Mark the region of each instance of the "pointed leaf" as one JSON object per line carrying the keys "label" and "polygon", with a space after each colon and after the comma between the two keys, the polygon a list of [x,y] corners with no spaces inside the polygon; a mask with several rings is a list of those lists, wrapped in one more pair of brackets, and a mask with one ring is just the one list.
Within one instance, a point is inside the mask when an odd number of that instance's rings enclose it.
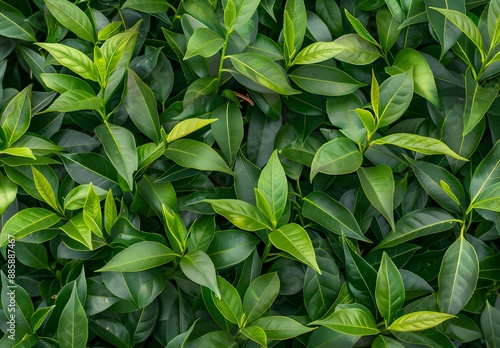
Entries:
{"label": "pointed leaf", "polygon": [[419,331],[428,329],[434,327],[438,325],[444,321],[449,319],[454,318],[454,315],[444,313],[427,311],[417,311],[402,316],[396,319],[388,328],[390,330],[405,332]]}
{"label": "pointed leaf", "polygon": [[267,336],[264,330],[261,328],[257,326],[247,326],[249,327],[241,328],[240,330],[241,334],[242,334],[247,338],[255,342],[261,346],[265,348],[267,348]]}
{"label": "pointed leaf", "polygon": [[215,297],[215,295],[212,291],[211,295],[216,306],[223,316],[229,321],[240,326],[242,325],[243,315],[243,311],[242,302],[240,296],[237,291],[232,285],[222,277],[218,276],[217,279],[217,285],[219,289],[220,293],[220,299]]}
{"label": "pointed leaf", "polygon": [[17,140],[26,132],[30,124],[31,116],[31,102],[32,84],[15,95],[7,105],[3,111],[0,120],[2,130],[4,134],[2,137],[7,144],[1,148],[6,148],[13,144]]}
{"label": "pointed leaf", "polygon": [[51,206],[54,210],[59,211],[61,210],[60,205],[56,197],[57,191],[52,187],[50,183],[44,175],[33,166],[31,166],[31,171],[32,169],[34,183],[37,190],[44,202]]}
{"label": "pointed leaf", "polygon": [[313,246],[310,238],[305,229],[303,229],[300,225],[293,223],[289,224],[285,225],[274,231],[269,234],[269,238],[273,245],[279,249],[284,251],[290,254],[303,263],[313,268],[317,273],[322,274],[317,263]]}
{"label": "pointed leaf", "polygon": [[402,306],[405,300],[405,289],[402,277],[398,269],[389,256],[384,251],[377,276],[377,279],[375,293],[377,307],[387,323],[391,324],[397,313]]}
{"label": "pointed leaf", "polygon": [[286,175],[284,170],[278,157],[277,151],[274,151],[266,166],[263,169],[258,181],[258,190],[269,204],[270,210],[270,216],[274,226],[277,224],[285,208],[288,195],[288,189]]}
{"label": "pointed leaf", "polygon": [[185,54],[184,59],[185,60],[198,55],[204,57],[209,57],[213,56],[221,49],[224,44],[224,39],[218,34],[214,31],[208,28],[200,27],[195,30],[193,34],[189,39],[187,45],[187,49]]}
{"label": "pointed leaf", "polygon": [[351,173],[357,170],[361,165],[363,157],[352,141],[346,138],[335,138],[322,145],[315,154],[311,167],[311,182],[318,172],[330,175],[341,175]]}
{"label": "pointed leaf", "polygon": [[246,290],[243,300],[243,309],[246,316],[246,320],[250,322],[262,316],[274,302],[279,293],[280,285],[280,281],[277,272],[272,272],[259,276],[252,281]]}
{"label": "pointed leaf", "polygon": [[174,141],[192,133],[202,128],[207,125],[217,121],[216,118],[209,119],[191,118],[189,119],[183,120],[176,124],[170,132],[167,137],[166,142],[170,143]]}
{"label": "pointed leaf", "polygon": [[223,216],[236,226],[246,231],[256,231],[264,229],[272,229],[267,219],[255,206],[243,201],[232,199],[209,199],[204,201],[210,204],[215,211],[217,213]]}
{"label": "pointed leaf", "polygon": [[479,261],[474,247],[461,235],[447,250],[443,258],[438,278],[438,283],[439,289],[437,299],[440,309],[444,312],[454,315],[460,312],[470,299],[475,290],[479,272]]}
{"label": "pointed leaf", "polygon": [[485,339],[487,343],[487,347],[491,348],[500,346],[500,310],[490,305],[487,301],[486,305],[481,315],[481,328],[483,332]]}
{"label": "pointed leaf", "polygon": [[497,183],[500,179],[500,141],[497,141],[491,150],[477,167],[472,177],[470,188],[471,203],[474,203],[482,192],[483,192],[493,185]]}
{"label": "pointed leaf", "polygon": [[84,40],[95,42],[95,31],[91,22],[85,13],[77,6],[70,2],[63,0],[46,0],[45,3],[54,17],[65,27]]}
{"label": "pointed leaf", "polygon": [[15,183],[10,180],[7,176],[0,172],[0,215],[2,215],[16,198],[18,187]]}
{"label": "pointed leaf", "polygon": [[337,46],[338,51],[334,58],[337,60],[356,65],[366,65],[371,63],[378,59],[381,55],[376,45],[357,34],[349,33],[351,34],[346,34],[339,37],[333,41]]}
{"label": "pointed leaf", "polygon": [[342,305],[335,310],[333,314],[326,318],[311,322],[312,325],[321,325],[333,330],[349,335],[359,336],[374,335],[379,332],[375,320],[369,310],[364,306],[357,304],[350,304]]}
{"label": "pointed leaf", "polygon": [[77,291],[77,285],[75,281],[72,290],[71,295],[61,314],[57,331],[58,342],[63,346],[78,348],[85,348],[88,337],[88,320],[83,307],[79,299]]}
{"label": "pointed leaf", "polygon": [[61,227],[61,230],[65,232],[68,236],[77,241],[85,246],[90,250],[93,250],[92,239],[92,235],[90,230],[85,222],[83,217],[83,213],[79,213],[73,216],[66,224]]}
{"label": "pointed leaf", "polygon": [[18,39],[30,42],[34,42],[37,41],[34,30],[33,29],[26,19],[23,13],[16,8],[3,1],[0,1],[0,35],[11,38]]}
{"label": "pointed leaf", "polygon": [[231,167],[235,163],[236,157],[244,136],[243,119],[241,112],[235,103],[229,102],[216,108],[212,113],[211,117],[218,120],[211,124],[212,133],[217,143],[221,149]]}
{"label": "pointed leaf", "polygon": [[266,334],[268,339],[273,340],[283,340],[295,337],[310,331],[314,330],[314,328],[309,328],[304,326],[295,320],[291,318],[283,316],[269,316],[265,317],[262,317],[252,322],[252,326],[256,326],[260,327],[264,330]]}
{"label": "pointed leaf", "polygon": [[387,126],[397,120],[402,116],[409,106],[413,96],[414,85],[413,80],[413,71],[410,67],[409,71],[390,77],[380,85],[380,97],[378,111],[379,123],[379,127]]}
{"label": "pointed leaf", "polygon": [[198,284],[205,286],[214,292],[218,299],[221,299],[221,294],[218,287],[215,268],[209,256],[204,252],[200,250],[192,250],[183,256],[179,264],[181,269],[188,279]]}

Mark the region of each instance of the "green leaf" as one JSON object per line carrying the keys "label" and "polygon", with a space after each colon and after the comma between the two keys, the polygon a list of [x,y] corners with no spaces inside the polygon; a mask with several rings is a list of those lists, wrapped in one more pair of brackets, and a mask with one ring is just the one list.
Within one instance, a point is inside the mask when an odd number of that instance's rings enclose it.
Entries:
{"label": "green leaf", "polygon": [[[461,206],[465,201],[465,193],[460,181],[445,169],[442,167],[430,163],[413,160],[408,157],[406,157],[412,168],[415,175],[422,186],[433,199],[444,208],[450,211],[459,213],[461,210]],[[442,181],[447,185],[449,193],[441,183]],[[458,200],[456,201],[452,198],[454,197]]]}
{"label": "green leaf", "polygon": [[405,346],[403,345],[398,341],[390,337],[382,335],[378,335],[373,341],[372,344],[372,348],[404,348]]}
{"label": "green leaf", "polygon": [[357,170],[361,165],[363,159],[362,155],[353,143],[348,138],[339,137],[324,143],[317,151],[312,162],[311,169],[311,175],[310,180],[312,181],[318,172],[330,175],[341,175],[351,173]]}
{"label": "green leaf", "polygon": [[242,327],[243,319],[244,319],[242,303],[240,296],[235,288],[227,281],[218,275],[217,280],[217,285],[219,289],[220,293],[220,298],[216,298],[213,292],[211,294],[213,300],[216,306],[223,316],[229,321]]}
{"label": "green leaf", "polygon": [[18,187],[15,183],[10,180],[7,176],[0,172],[0,215],[4,214],[7,209],[15,200],[17,195]]}
{"label": "green leaf", "polygon": [[372,141],[371,145],[374,144],[382,145],[387,144],[395,145],[406,149],[428,155],[436,155],[440,154],[449,156],[458,160],[467,161],[467,159],[458,155],[445,144],[439,140],[429,137],[414,134],[400,133],[395,133]]}
{"label": "green leaf", "polygon": [[395,187],[393,174],[391,168],[386,165],[379,165],[374,167],[364,168],[362,167],[358,169],[358,174],[364,193],[370,202],[387,220],[394,230],[394,220],[393,211],[394,193]]}
{"label": "green leaf", "polygon": [[[64,198],[64,209],[71,210],[77,210],[83,208],[88,195],[89,189],[91,184],[82,184],[84,185],[79,185],[71,190]],[[99,187],[92,186],[93,190],[94,190],[98,197],[99,201],[106,197],[107,192]]]}
{"label": "green leaf", "polygon": [[498,84],[493,87],[483,87],[473,78],[470,67],[465,74],[466,100],[466,106],[464,112],[464,123],[463,136],[471,132],[482,119],[498,95],[499,89]]}
{"label": "green leaf", "polygon": [[341,96],[350,94],[366,84],[358,81],[348,74],[343,71],[333,67],[324,65],[317,64],[315,65],[307,65],[298,68],[289,73],[289,77],[300,87],[306,91],[315,94],[327,96]]}
{"label": "green leaf", "polygon": [[63,0],[46,0],[45,3],[52,14],[57,20],[60,23],[79,37],[86,41],[95,42],[95,37],[96,37],[94,28],[90,20],[84,12],[77,6],[70,2]]}
{"label": "green leaf", "polygon": [[228,56],[234,67],[237,71],[257,84],[280,94],[285,95],[292,95],[300,92],[292,88],[289,83],[288,80],[281,67],[269,58],[260,54],[252,53],[241,53]]}
{"label": "green leaf", "polygon": [[218,171],[233,175],[233,173],[218,153],[205,143],[189,139],[179,139],[169,145],[165,151],[165,155],[181,166],[200,170],[213,171]]}
{"label": "green leaf", "polygon": [[265,348],[267,348],[267,336],[264,330],[261,328],[257,326],[247,326],[249,327],[241,328],[240,330],[241,334],[242,334],[249,339],[257,343],[261,346]]}
{"label": "green leaf", "polygon": [[477,209],[482,209],[489,210],[497,212],[500,212],[500,183],[497,183],[487,189],[480,194],[477,198],[474,203],[469,206],[468,210],[469,212],[472,208]]}
{"label": "green leaf", "polygon": [[[127,52],[129,48],[135,46],[136,40],[138,35],[139,27],[143,21],[139,20],[133,27],[123,32],[117,34],[108,39],[102,44],[101,49],[104,58],[106,62],[106,67],[107,75],[106,81],[110,78],[112,73],[123,64],[122,59],[123,57],[127,58]],[[123,68],[123,73],[125,73],[125,68]]]}
{"label": "green leaf", "polygon": [[288,253],[295,257],[299,261],[313,268],[317,273],[322,274],[317,263],[315,254],[310,237],[306,231],[300,225],[293,223],[285,225],[274,231],[269,234],[269,238],[271,242],[275,247]]}
{"label": "green leaf", "polygon": [[161,243],[150,241],[143,241],[131,245],[114,256],[111,260],[107,262],[105,266],[97,270],[99,272],[108,272],[112,271],[121,272],[137,272],[160,266],[169,262],[177,256],[171,249]]}
{"label": "green leaf", "polygon": [[30,85],[15,95],[5,108],[2,113],[0,120],[1,127],[4,133],[3,137],[6,145],[1,148],[6,148],[13,144],[17,140],[26,132],[30,124],[31,116],[32,85]]}
{"label": "green leaf", "polygon": [[192,250],[183,256],[179,264],[181,269],[188,279],[198,284],[205,286],[214,292],[218,299],[221,299],[221,294],[219,290],[214,266],[209,256],[204,252],[200,250]]}
{"label": "green leaf", "polygon": [[94,186],[98,186],[104,189],[109,189],[118,183],[116,168],[104,157],[96,153],[89,153],[81,152],[83,153],[65,154],[60,154],[63,163],[69,175],[79,184],[88,184],[92,182]]}
{"label": "green leaf", "polygon": [[74,48],[58,43],[35,43],[39,46],[46,50],[62,65],[84,78],[97,82],[99,81],[100,76],[97,68],[89,57],[82,52]]}
{"label": "green leaf", "polygon": [[57,186],[54,190],[50,183],[44,175],[33,166],[31,168],[33,176],[34,183],[36,188],[43,200],[56,211],[61,211],[61,208],[59,202],[56,197],[57,193]]}
{"label": "green leaf", "polygon": [[89,93],[83,90],[69,90],[60,95],[44,112],[70,112],[82,110],[102,110],[103,106],[103,103],[101,98],[96,97],[94,93]]}
{"label": "green leaf", "polygon": [[83,216],[83,212],[72,216],[70,220],[66,224],[61,227],[61,230],[65,232],[68,236],[77,241],[86,247],[90,250],[93,250],[92,239],[92,235],[90,230],[85,222]]}
{"label": "green leaf", "polygon": [[268,340],[283,340],[295,337],[310,331],[314,330],[314,328],[309,328],[304,326],[295,320],[291,318],[283,316],[269,316],[265,317],[262,317],[252,322],[252,326],[257,326],[262,328],[265,332]]}
{"label": "green leaf", "polygon": [[258,181],[258,189],[269,205],[270,211],[268,212],[274,227],[275,227],[284,211],[286,205],[288,194],[288,189],[286,175],[282,165],[278,157],[277,151],[274,151],[267,164],[262,171]]}
{"label": "green leaf", "polygon": [[79,299],[77,289],[77,283],[75,282],[72,289],[71,295],[61,314],[57,330],[57,334],[58,342],[63,346],[78,348],[84,348],[87,346],[88,332],[88,319],[82,304]]}
{"label": "green leaf", "polygon": [[33,154],[32,150],[26,147],[11,147],[0,151],[0,154],[4,154],[18,157],[29,158],[35,160],[36,160],[36,158]]}
{"label": "green leaf", "polygon": [[234,165],[238,151],[243,140],[244,135],[243,118],[240,110],[236,104],[231,102],[228,102],[216,108],[212,113],[211,118],[213,119],[217,119],[211,126],[212,133],[217,143],[221,149],[231,167]]}
{"label": "green leaf", "polygon": [[439,108],[441,105],[433,73],[426,59],[417,51],[411,48],[405,48],[397,53],[392,66],[385,69],[389,74],[394,75],[404,72],[413,71],[412,75],[414,84],[414,91],[429,101],[435,106]]}
{"label": "green leaf", "polygon": [[268,219],[254,206],[244,201],[232,199],[206,199],[204,202],[210,203],[215,212],[223,216],[236,226],[246,231],[256,231],[264,229],[271,229]]}
{"label": "green leaf", "polygon": [[459,221],[447,212],[438,208],[424,208],[411,211],[396,222],[395,229],[390,232],[376,247],[376,249],[392,247],[420,237],[429,235],[449,230]]}
{"label": "green leaf", "polygon": [[17,239],[20,239],[31,234],[51,227],[60,221],[60,217],[54,213],[43,208],[31,207],[22,210],[13,215],[5,224],[0,234],[0,247],[6,245],[8,241],[8,236],[11,236]]}
{"label": "green leaf", "polygon": [[443,348],[453,348],[454,345],[448,336],[435,329],[427,329],[427,330],[406,332],[392,330],[391,332],[399,341],[407,343],[426,346],[430,347]]}
{"label": "green leaf", "polygon": [[167,143],[171,143],[172,142],[196,131],[197,130],[202,128],[207,125],[217,121],[218,120],[214,118],[210,119],[191,118],[189,119],[183,120],[176,124],[173,128],[168,135],[166,139]]}
{"label": "green leaf", "polygon": [[251,322],[264,314],[274,302],[279,294],[280,284],[280,280],[276,272],[273,272],[264,274],[254,279],[250,284],[246,290],[243,299],[243,310],[246,316],[246,321]]}
{"label": "green leaf", "polygon": [[339,37],[333,41],[336,45],[338,51],[334,58],[337,60],[356,65],[366,65],[372,63],[380,57],[382,57],[376,45],[357,34],[351,34],[346,34]]}
{"label": "green leaf", "polygon": [[342,46],[341,46],[335,42],[315,42],[306,47],[299,52],[295,57],[291,65],[302,64],[313,64],[321,62],[330,59],[334,57],[342,51]]}
{"label": "green leaf", "polygon": [[413,96],[413,71],[410,67],[410,70],[406,72],[390,77],[380,85],[380,96],[378,110],[374,110],[379,120],[378,127],[386,126],[396,121],[402,116],[409,106]]}
{"label": "green leaf", "polygon": [[365,305],[369,308],[375,309],[376,301],[375,295],[376,287],[377,271],[365,260],[364,260],[354,248],[351,242],[349,241],[343,236],[343,243],[347,281],[350,291],[359,302]]}
{"label": "green leaf", "polygon": [[377,307],[388,324],[392,323],[397,313],[402,306],[405,300],[405,289],[402,277],[398,269],[389,256],[384,251],[377,276],[377,279],[375,293]]}
{"label": "green leaf", "polygon": [[186,228],[183,222],[178,214],[172,211],[168,208],[162,203],[162,213],[165,221],[167,237],[171,245],[175,252],[181,255],[183,254],[186,248],[186,237],[187,233]]}
{"label": "green leaf", "polygon": [[31,324],[33,331],[34,332],[35,332],[40,328],[44,321],[51,312],[55,306],[55,305],[39,308],[32,314],[31,319]]}
{"label": "green leaf", "polygon": [[85,222],[91,231],[95,234],[102,239],[104,239],[102,228],[102,214],[100,202],[100,199],[95,190],[92,184],[89,184],[87,195],[83,208],[83,218]]}
{"label": "green leaf", "polygon": [[307,17],[305,5],[303,0],[287,0],[285,5],[284,12],[283,32],[284,38],[284,48],[285,58],[287,62],[290,62],[295,55],[300,50],[306,33],[307,25]]}
{"label": "green leaf", "polygon": [[16,8],[3,1],[0,1],[0,35],[11,38],[18,39],[30,42],[34,42],[37,41],[35,34],[35,32],[32,27],[27,21],[23,13]]}
{"label": "green leaf", "polygon": [[138,159],[135,141],[133,134],[127,129],[123,127],[111,124],[106,123],[95,128],[95,133],[103,145],[105,151],[109,159],[123,179],[125,180],[129,190],[132,190],[134,186],[133,173],[138,169]]}
{"label": "green leaf", "polygon": [[112,227],[117,219],[118,215],[116,207],[114,200],[113,194],[111,190],[109,190],[106,196],[104,207],[104,226],[106,231],[110,234]]}
{"label": "green leaf", "polygon": [[61,94],[71,90],[78,90],[87,92],[87,93],[95,95],[95,94],[91,86],[85,81],[77,77],[69,75],[64,74],[52,73],[41,73],[40,76],[45,84],[50,88],[56,91]]}
{"label": "green leaf", "polygon": [[500,346],[500,310],[490,305],[489,302],[486,302],[486,306],[482,312],[480,319],[482,332],[483,330],[484,338],[487,342],[487,346],[491,348]]}
{"label": "green leaf", "polygon": [[149,176],[145,175],[137,183],[137,187],[138,191],[142,197],[153,209],[158,216],[162,217],[164,213],[164,209],[163,206],[165,206],[175,210],[177,209],[177,199],[176,194],[174,188],[170,182],[159,182],[153,181]]}
{"label": "green leaf", "polygon": [[354,29],[360,37],[372,44],[378,47],[380,47],[379,43],[377,42],[360,21],[360,20],[349,13],[347,9],[344,9],[344,10],[346,17],[353,27]]}
{"label": "green leaf", "polygon": [[186,52],[184,56],[184,60],[185,60],[198,55],[204,57],[209,57],[213,56],[221,49],[224,44],[224,39],[218,34],[214,31],[208,28],[200,27],[195,30],[193,34],[189,39]]}
{"label": "green leaf", "polygon": [[150,14],[160,13],[165,12],[170,8],[167,2],[160,0],[127,0],[122,4],[122,9],[128,8],[136,10],[142,12]]}
{"label": "green leaf", "polygon": [[444,321],[455,317],[456,316],[444,313],[427,311],[416,311],[402,316],[396,319],[388,328],[390,330],[404,332],[409,332],[425,330],[434,327],[438,325]]}
{"label": "green leaf", "polygon": [[[223,231],[218,231],[211,234],[212,239],[209,247],[207,251],[217,269],[222,269],[227,268],[242,262],[250,256],[255,249],[260,240],[255,234],[251,234],[240,230],[227,230]],[[209,238],[210,234],[209,232],[204,238]]]}
{"label": "green leaf", "polygon": [[127,110],[129,116],[139,130],[149,138],[157,143],[161,140],[160,131],[160,122],[155,98],[153,93],[149,87],[145,84],[133,70],[129,68],[128,70],[127,87],[124,96],[124,104]]}
{"label": "green leaf", "polygon": [[497,141],[490,152],[486,156],[477,167],[472,177],[470,185],[470,189],[471,205],[475,202],[480,195],[490,187],[495,184],[500,180],[500,141]]}
{"label": "green leaf", "polygon": [[481,53],[485,51],[485,49],[481,34],[478,27],[474,23],[467,15],[458,11],[452,9],[444,8],[429,7],[430,10],[438,11],[443,15],[459,29],[474,43]]}
{"label": "green leaf", "polygon": [[340,235],[345,234],[347,237],[367,242],[371,241],[364,236],[356,220],[350,211],[340,203],[329,196],[325,193],[318,191],[314,191],[303,198],[302,214],[303,216],[316,222],[333,233]]}
{"label": "green leaf", "polygon": [[305,307],[310,318],[314,320],[321,318],[333,305],[341,287],[341,282],[339,270],[333,257],[324,249],[315,249],[317,263],[321,271],[321,275],[309,268],[307,268],[304,279],[303,294]]}
{"label": "green leaf", "polygon": [[374,335],[379,332],[374,317],[366,307],[358,304],[347,304],[338,306],[336,310],[328,317],[309,323],[312,325],[321,325],[344,334],[357,336]]}
{"label": "green leaf", "polygon": [[[16,279],[11,276],[12,272],[7,272],[7,276],[2,270],[1,275],[1,284],[2,286],[1,301],[3,309],[3,314],[5,322],[11,321],[13,314],[14,320],[14,337],[21,337],[24,335],[32,332],[32,328],[30,326],[31,318],[34,311],[33,304],[29,295],[23,287],[15,283]],[[4,337],[12,336],[12,331],[6,331],[9,335],[5,334]],[[8,328],[10,328],[12,322],[10,322]],[[13,263],[9,263],[10,266]],[[6,345],[10,347],[12,345]]]}
{"label": "green leaf", "polygon": [[438,282],[439,290],[437,296],[437,301],[440,308],[443,312],[455,315],[460,312],[467,303],[475,291],[479,272],[479,261],[474,247],[461,235],[447,250],[443,258],[438,278]]}

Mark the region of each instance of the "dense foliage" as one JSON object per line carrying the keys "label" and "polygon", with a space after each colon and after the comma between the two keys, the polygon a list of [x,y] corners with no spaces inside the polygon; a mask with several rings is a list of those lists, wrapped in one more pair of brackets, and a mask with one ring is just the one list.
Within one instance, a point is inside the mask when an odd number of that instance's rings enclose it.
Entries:
{"label": "dense foliage", "polygon": [[0,347],[311,347],[500,347],[500,99],[500,0],[221,0],[0,0],[0,245],[4,261],[1,278]]}

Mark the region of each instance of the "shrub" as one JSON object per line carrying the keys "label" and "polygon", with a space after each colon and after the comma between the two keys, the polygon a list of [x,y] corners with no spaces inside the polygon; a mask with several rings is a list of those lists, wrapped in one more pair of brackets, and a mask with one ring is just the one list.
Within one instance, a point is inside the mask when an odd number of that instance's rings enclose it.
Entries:
{"label": "shrub", "polygon": [[340,347],[365,346],[496,347],[500,345],[499,255],[500,219],[500,118],[499,106],[500,40],[500,1],[390,0],[381,1],[225,0],[89,0],[0,0],[0,197],[2,266],[0,326],[4,334],[0,347]]}

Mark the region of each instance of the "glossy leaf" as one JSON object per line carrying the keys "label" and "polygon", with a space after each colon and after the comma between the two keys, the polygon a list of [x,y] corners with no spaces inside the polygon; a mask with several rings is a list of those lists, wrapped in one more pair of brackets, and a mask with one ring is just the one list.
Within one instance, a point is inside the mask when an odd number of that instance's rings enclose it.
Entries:
{"label": "glossy leaf", "polygon": [[268,219],[254,206],[246,202],[238,200],[228,199],[219,199],[217,200],[205,200],[206,202],[211,204],[212,208],[219,214],[226,218],[236,226],[247,231],[256,231],[264,229],[271,229]]}
{"label": "glossy leaf", "polygon": [[351,173],[357,170],[361,166],[362,160],[362,155],[353,143],[349,140],[345,138],[336,138],[324,144],[319,148],[314,157],[311,167],[311,182],[318,172],[331,175],[339,175]]}
{"label": "glossy leaf", "polygon": [[280,287],[280,280],[277,273],[273,272],[259,276],[252,281],[246,290],[243,299],[243,310],[246,316],[246,321],[250,322],[262,316],[269,308],[278,296]]}
{"label": "glossy leaf", "polygon": [[303,0],[288,0],[285,5],[284,12],[283,32],[284,38],[284,43],[285,59],[290,62],[291,60],[301,47],[303,42],[307,27],[307,18],[305,5]]}
{"label": "glossy leaf", "polygon": [[292,255],[298,260],[311,267],[321,275],[321,271],[317,263],[315,253],[310,238],[305,229],[303,229],[300,225],[293,223],[282,226],[269,234],[269,238],[273,245],[279,249],[284,251]]}
{"label": "glossy leaf", "polygon": [[187,44],[187,50],[184,57],[185,60],[198,55],[204,57],[208,57],[212,56],[216,53],[223,47],[224,41],[222,37],[212,30],[208,28],[200,27],[195,30],[193,34],[190,38]]}
{"label": "glossy leaf", "polygon": [[260,327],[264,330],[266,334],[268,339],[273,340],[283,340],[295,337],[310,331],[314,330],[314,328],[309,328],[304,326],[295,320],[291,318],[283,316],[265,316],[267,317],[262,317],[252,322],[252,326],[256,326]]}
{"label": "glossy leaf", "polygon": [[233,323],[237,324],[241,326],[242,322],[244,318],[243,313],[243,308],[241,299],[238,293],[234,287],[228,282],[223,278],[219,276],[217,279],[217,285],[219,289],[220,293],[220,299],[215,297],[214,293],[212,293],[213,300],[215,304],[219,310],[227,320]]}
{"label": "glossy leaf", "polygon": [[231,166],[235,163],[236,157],[244,136],[243,119],[240,111],[236,104],[229,102],[220,106],[215,109],[210,117],[217,119],[214,123],[211,124],[212,133],[216,141],[223,152],[228,162]]}
{"label": "glossy leaf", "polygon": [[258,181],[258,189],[267,202],[270,209],[269,214],[273,223],[273,226],[276,226],[285,208],[288,195],[288,190],[285,172],[281,163],[278,157],[277,151],[275,151],[262,171]]}
{"label": "glossy leaf", "polygon": [[302,210],[304,217],[311,219],[327,229],[339,235],[345,234],[348,237],[367,242],[371,242],[363,234],[356,220],[350,211],[346,207],[323,192],[315,191],[305,197]]}
{"label": "glossy leaf", "polygon": [[405,289],[403,281],[398,269],[389,256],[384,251],[377,275],[377,279],[375,293],[377,307],[387,323],[392,323],[405,300]]}
{"label": "glossy leaf", "polygon": [[88,41],[93,42],[95,41],[95,32],[90,20],[84,12],[76,5],[70,2],[62,0],[47,0],[45,3],[54,17],[64,26],[81,38]]}
{"label": "glossy leaf", "polygon": [[169,8],[168,4],[162,1],[154,0],[127,0],[122,4],[122,9],[127,8],[134,9],[143,12],[152,14],[157,13],[166,12]]}
{"label": "glossy leaf", "polygon": [[476,252],[472,245],[461,235],[447,250],[443,258],[438,280],[439,289],[438,294],[438,305],[443,312],[455,315],[466,305],[475,290],[479,272],[479,263]]}
{"label": "glossy leaf", "polygon": [[27,21],[23,13],[16,8],[5,2],[1,0],[0,5],[0,35],[11,38],[18,39],[30,42],[36,42],[35,32],[32,27]]}
{"label": "glossy leaf", "polygon": [[261,328],[257,326],[247,326],[249,327],[241,328],[240,331],[244,336],[253,341],[257,343],[263,347],[267,347],[267,336],[264,330]]}
{"label": "glossy leaf", "polygon": [[446,320],[453,318],[454,316],[449,314],[437,312],[423,311],[416,311],[402,316],[396,319],[388,328],[389,330],[405,332],[419,331],[434,327]]}
{"label": "glossy leaf", "polygon": [[31,114],[31,101],[32,97],[31,95],[32,89],[31,84],[14,97],[4,109],[1,116],[0,121],[3,133],[3,140],[7,143],[5,147],[8,147],[21,137],[27,130],[30,124]]}
{"label": "glossy leaf", "polygon": [[379,128],[390,124],[394,122],[402,116],[409,106],[412,99],[414,87],[412,68],[409,71],[390,77],[380,85],[380,97],[378,110],[375,110],[379,120]]}
{"label": "glossy leaf", "polygon": [[200,250],[192,250],[183,256],[179,264],[182,271],[189,279],[196,283],[207,287],[214,292],[218,299],[221,299],[221,295],[216,278],[215,268],[209,256],[204,252]]}
{"label": "glossy leaf", "polygon": [[15,183],[10,180],[7,176],[0,172],[0,214],[3,214],[7,209],[14,201],[16,198],[18,187]]}
{"label": "glossy leaf", "polygon": [[432,155],[443,154],[462,161],[467,161],[467,159],[462,157],[457,154],[442,142],[436,139],[415,134],[395,133],[375,140],[371,143],[380,145],[387,144],[394,145],[413,151],[428,155]]}
{"label": "glossy leaf", "polygon": [[497,347],[500,342],[499,326],[500,310],[494,307],[487,302],[485,307],[482,313],[480,318],[481,324],[481,328],[483,332],[488,347]]}
{"label": "glossy leaf", "polygon": [[217,121],[217,119],[209,119],[191,118],[189,119],[183,120],[176,124],[170,132],[167,137],[166,142],[170,143],[174,141],[192,133],[199,129],[200,129],[207,125]]}
{"label": "glossy leaf", "polygon": [[376,45],[357,34],[345,34],[334,40],[338,50],[338,54],[333,57],[337,60],[356,65],[366,65],[372,63],[378,59],[381,55]]}
{"label": "glossy leaf", "polygon": [[82,347],[82,348],[86,347],[88,336],[88,320],[83,307],[79,299],[77,292],[77,286],[75,282],[73,285],[71,295],[61,314],[57,331],[58,340],[61,344],[77,348]]}
{"label": "glossy leaf", "polygon": [[361,305],[355,304],[338,306],[333,314],[328,317],[312,322],[311,325],[321,325],[333,330],[349,335],[361,336],[370,335],[374,335],[379,332],[374,318],[367,308]]}
{"label": "glossy leaf", "polygon": [[374,207],[386,218],[390,225],[394,228],[393,204],[394,200],[394,193],[395,187],[393,174],[391,168],[386,165],[379,165],[374,167],[364,168],[362,167],[358,169],[358,174],[361,184],[366,196]]}

